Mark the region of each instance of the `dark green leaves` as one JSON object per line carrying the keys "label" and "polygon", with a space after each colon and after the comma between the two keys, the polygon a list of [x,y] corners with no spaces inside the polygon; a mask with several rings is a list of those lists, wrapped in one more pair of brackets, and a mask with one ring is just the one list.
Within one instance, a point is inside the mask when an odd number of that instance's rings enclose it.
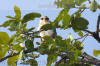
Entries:
{"label": "dark green leaves", "polygon": [[29,40],[25,41],[25,47],[28,49],[26,50],[32,51],[33,47],[34,49],[33,41]]}
{"label": "dark green leaves", "polygon": [[50,45],[50,44],[54,43],[53,38],[50,36],[45,36],[43,37],[46,42],[46,45]]}
{"label": "dark green leaves", "polygon": [[47,66],[51,66],[51,65],[55,60],[56,62],[57,56],[58,55],[50,54],[52,55],[48,55],[47,62]]}
{"label": "dark green leaves", "polygon": [[74,46],[75,46],[77,50],[82,50],[83,49],[83,45],[80,41],[76,41],[74,44]]}
{"label": "dark green leaves", "polygon": [[64,42],[66,41],[62,40],[62,37],[58,36],[57,35],[55,39],[56,45],[61,47],[66,48],[66,44]]}
{"label": "dark green leaves", "polygon": [[16,13],[15,17],[16,19],[20,19],[21,17],[21,12],[19,7],[17,6],[15,6],[14,9],[15,15]]}
{"label": "dark green leaves", "polygon": [[6,21],[1,25],[0,26],[1,27],[6,27],[10,26],[12,22],[15,22],[15,20],[10,20]]}
{"label": "dark green leaves", "polygon": [[87,20],[81,17],[79,18],[75,18],[72,22],[72,28],[75,30],[82,30],[87,29],[88,24],[89,24]]}
{"label": "dark green leaves", "polygon": [[43,26],[42,25],[41,29],[45,30],[45,31],[49,29],[53,29],[53,28],[52,24],[47,24]]}
{"label": "dark green leaves", "polygon": [[20,29],[20,24],[19,26],[20,22],[12,22],[10,25],[10,26],[9,30],[12,31],[16,31]]}
{"label": "dark green leaves", "polygon": [[23,17],[22,22],[23,23],[25,23],[31,20],[35,20],[33,19],[38,18],[42,15],[38,13],[28,13],[30,14],[27,14]]}

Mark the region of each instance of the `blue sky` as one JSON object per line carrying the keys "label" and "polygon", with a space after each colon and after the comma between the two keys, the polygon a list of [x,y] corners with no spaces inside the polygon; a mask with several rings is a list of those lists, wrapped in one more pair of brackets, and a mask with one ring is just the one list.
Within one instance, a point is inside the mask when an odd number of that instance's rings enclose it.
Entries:
{"label": "blue sky", "polygon": [[[55,0],[4,0],[0,1],[0,23],[1,25],[4,21],[9,20],[4,16],[10,15],[14,16],[14,12],[13,9],[16,4],[22,11],[22,16],[23,16],[28,13],[33,12],[37,12],[43,14],[41,15],[45,15],[49,17],[52,22],[55,18],[56,18],[59,13],[61,9],[56,9],[56,6],[53,4]],[[94,13],[89,11],[90,10],[87,10],[82,13],[83,14],[82,16],[88,20],[90,24],[89,24],[88,28],[89,26],[89,30],[94,31],[96,26],[96,24],[97,18],[99,13],[100,15],[100,10],[96,10],[98,11]],[[100,50],[100,44],[92,37],[87,37],[87,38],[84,43],[84,51],[85,51],[89,54],[93,56],[93,49],[95,49]],[[64,30],[66,31],[60,30],[56,31],[58,32],[58,35],[60,35],[65,38],[69,35],[67,34],[70,33],[70,32],[74,34],[72,35],[74,38],[78,35],[77,34],[73,32],[73,31],[69,29],[70,30]],[[36,28],[38,27],[39,19],[39,18],[35,20],[28,23],[30,25],[26,26],[29,28],[33,26],[37,27]],[[3,28],[0,28],[0,31],[5,31],[10,35],[11,35],[14,34],[9,31]],[[43,60],[41,59],[43,59],[47,56],[40,56],[42,57],[38,59],[41,61]],[[74,8],[70,13],[70,14],[74,11],[76,10]],[[96,57],[100,59],[100,55],[99,57]],[[98,2],[100,1],[98,0],[97,0]],[[38,41],[38,39],[35,40]],[[46,62],[46,59],[45,60]]]}
{"label": "blue sky", "polygon": [[54,0],[3,0],[1,1],[0,2],[0,10],[13,10],[14,5],[16,5],[20,7],[22,11],[23,10],[35,10],[44,9],[44,8],[48,9],[49,6],[49,10],[52,6],[52,8],[56,7],[53,5]]}

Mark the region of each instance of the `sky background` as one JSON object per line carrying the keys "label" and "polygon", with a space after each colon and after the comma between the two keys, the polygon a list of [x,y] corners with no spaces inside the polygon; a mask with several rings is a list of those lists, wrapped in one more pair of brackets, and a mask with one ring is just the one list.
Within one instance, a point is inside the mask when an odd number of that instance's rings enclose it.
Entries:
{"label": "sky background", "polygon": [[[15,5],[19,7],[20,7],[20,8],[22,12],[22,17],[26,14],[32,12],[36,12],[41,13],[41,15],[45,16],[45,15],[49,17],[52,22],[55,18],[56,18],[59,13],[61,9],[57,9],[56,6],[55,4],[54,6],[54,1],[56,0],[1,0],[0,3],[0,26],[4,21],[8,20],[8,18],[4,17],[9,15],[14,16],[14,12],[13,10]],[[82,16],[88,20],[89,22],[89,27],[88,25],[89,30],[94,31],[96,28],[96,23],[98,15],[99,13],[100,15],[100,10],[96,10],[98,11],[94,13],[89,11],[90,10],[85,10],[82,14]],[[84,43],[84,51],[91,55],[92,57],[93,55],[93,51],[94,49],[99,50],[100,50],[100,44],[92,37],[87,37]],[[77,35],[78,34],[74,33],[71,29],[64,30],[61,30],[57,29],[57,34],[63,37],[63,38],[67,38],[68,37],[68,33],[72,33],[72,35],[75,39]],[[39,18],[35,19],[37,20],[31,21],[29,22],[27,27],[29,28],[33,26],[37,28],[35,30],[37,29],[39,22]],[[40,64],[38,65],[41,66],[45,66],[46,62],[46,58],[48,56],[44,55],[46,56],[41,56],[41,57],[37,59]],[[0,31],[4,31],[6,32],[11,36],[13,33],[4,28],[0,28]],[[2,62],[4,63],[0,63],[2,66],[6,66],[5,63],[6,65],[6,61]],[[70,11],[69,14],[71,14],[76,10],[74,9]],[[96,58],[100,59],[100,56],[96,57]],[[36,39],[35,42],[40,40],[38,39]],[[99,3],[100,5],[100,0],[97,0]],[[43,62],[44,60],[45,62]]]}

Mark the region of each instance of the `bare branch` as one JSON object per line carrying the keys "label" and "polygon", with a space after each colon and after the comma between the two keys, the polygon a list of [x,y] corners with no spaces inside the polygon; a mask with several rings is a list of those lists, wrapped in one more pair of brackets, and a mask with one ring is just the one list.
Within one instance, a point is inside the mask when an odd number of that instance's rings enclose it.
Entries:
{"label": "bare branch", "polygon": [[94,33],[88,30],[82,30],[90,34],[92,34]]}
{"label": "bare branch", "polygon": [[100,20],[100,16],[99,14],[97,22],[96,31],[97,36],[99,36],[99,26]]}

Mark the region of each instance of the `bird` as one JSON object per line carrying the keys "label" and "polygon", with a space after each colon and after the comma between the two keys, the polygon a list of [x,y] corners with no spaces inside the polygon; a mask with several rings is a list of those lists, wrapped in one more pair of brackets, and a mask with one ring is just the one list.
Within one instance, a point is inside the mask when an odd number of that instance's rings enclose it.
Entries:
{"label": "bird", "polygon": [[[42,38],[45,36],[52,36],[50,37],[55,38],[57,34],[56,31],[56,29],[50,29],[46,31],[44,30],[39,33],[39,35],[41,38],[41,42],[45,42],[46,41]],[[40,21],[38,28],[38,31],[40,31],[42,26],[48,24],[52,23],[51,22],[47,16],[41,16]]]}

